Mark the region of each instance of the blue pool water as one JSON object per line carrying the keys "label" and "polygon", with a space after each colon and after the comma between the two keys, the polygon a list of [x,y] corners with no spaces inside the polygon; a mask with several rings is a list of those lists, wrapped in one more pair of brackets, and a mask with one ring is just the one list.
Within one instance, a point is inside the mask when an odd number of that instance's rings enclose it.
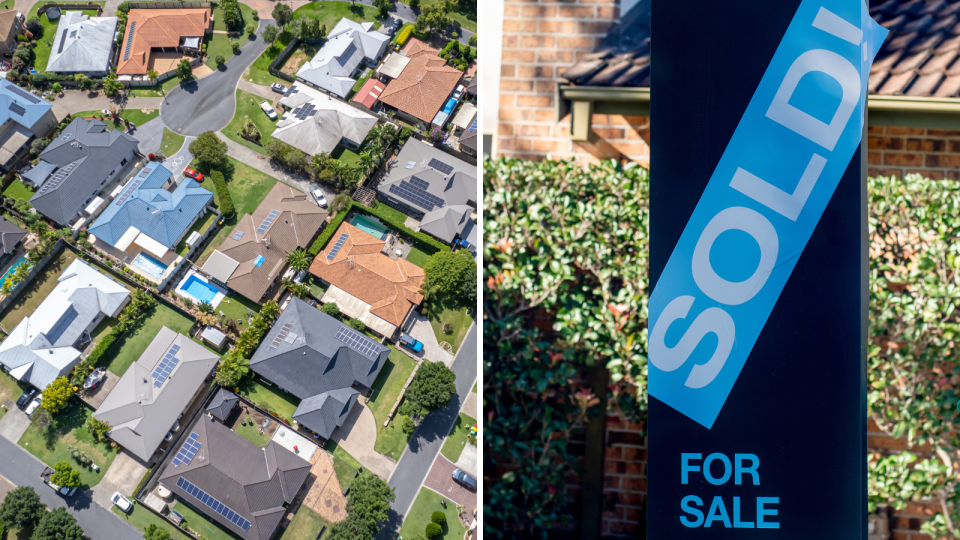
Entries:
{"label": "blue pool water", "polygon": [[0,279],[0,285],[6,281],[7,277],[15,272],[18,266],[26,261],[26,255],[22,255],[20,259],[15,262],[3,275]]}
{"label": "blue pool water", "polygon": [[445,105],[442,111],[443,113],[450,114],[455,106],[457,102],[457,100],[451,97]]}
{"label": "blue pool water", "polygon": [[355,214],[350,221],[351,224],[361,230],[381,240],[386,238],[388,229],[380,223],[366,216],[359,214]]}
{"label": "blue pool water", "polygon": [[182,290],[200,302],[206,302],[211,303],[219,291],[216,288],[193,275],[191,275],[184,284],[181,289]]}
{"label": "blue pool water", "polygon": [[147,274],[155,278],[160,279],[163,274],[166,271],[167,267],[146,253],[142,252],[133,260],[132,265],[142,270]]}

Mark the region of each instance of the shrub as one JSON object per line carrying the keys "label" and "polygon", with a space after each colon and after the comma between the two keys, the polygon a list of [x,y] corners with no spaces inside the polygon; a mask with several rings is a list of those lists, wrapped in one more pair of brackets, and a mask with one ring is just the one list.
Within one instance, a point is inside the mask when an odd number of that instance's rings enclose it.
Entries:
{"label": "shrub", "polygon": [[341,311],[335,303],[331,302],[325,304],[321,307],[321,311],[326,314],[332,317],[338,317],[341,315]]}
{"label": "shrub", "polygon": [[69,400],[74,394],[73,388],[69,381],[66,377],[61,376],[55,379],[42,393],[42,407],[52,414],[55,414],[64,408]]}
{"label": "shrub", "polygon": [[365,332],[366,328],[365,324],[361,320],[357,319],[350,319],[346,324],[351,327],[360,332]]}
{"label": "shrub", "polygon": [[414,25],[406,25],[397,36],[396,43],[402,47],[406,43],[414,29]]}
{"label": "shrub", "polygon": [[443,333],[448,335],[452,333],[452,325],[449,323],[443,323],[442,326],[442,331]]}
{"label": "shrub", "polygon": [[234,41],[231,43],[231,47],[234,53],[236,53],[239,51],[240,47],[240,43],[236,41]]}
{"label": "shrub", "polygon": [[442,527],[435,523],[428,523],[425,529],[425,534],[428,539],[432,540],[438,538],[442,535]]}
{"label": "shrub", "polygon": [[226,61],[224,57],[221,55],[216,55],[215,59],[215,63],[216,63],[218,67],[224,65]]}
{"label": "shrub", "polygon": [[401,415],[400,423],[402,431],[407,434],[411,434],[415,430],[416,426],[415,422],[407,415]]}
{"label": "shrub", "polygon": [[257,28],[256,24],[251,23],[246,26],[245,30],[248,35],[253,36],[256,32]]}
{"label": "shrub", "polygon": [[226,218],[231,217],[235,212],[234,204],[225,181],[221,172],[215,170],[210,172],[210,176],[213,181],[217,196],[219,208],[225,219]]}
{"label": "shrub", "polygon": [[431,519],[432,523],[438,524],[439,525],[443,525],[446,521],[446,515],[441,511],[438,510],[433,512]]}
{"label": "shrub", "polygon": [[31,32],[36,35],[40,35],[43,29],[42,25],[37,17],[31,17],[26,24],[26,28]]}
{"label": "shrub", "polygon": [[148,155],[148,159],[151,161],[155,161],[155,154],[151,153]]}

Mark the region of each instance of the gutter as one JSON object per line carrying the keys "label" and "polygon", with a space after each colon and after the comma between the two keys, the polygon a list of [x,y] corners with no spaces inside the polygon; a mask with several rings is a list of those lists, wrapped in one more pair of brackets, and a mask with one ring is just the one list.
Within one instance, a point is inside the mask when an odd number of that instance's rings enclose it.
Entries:
{"label": "gutter", "polygon": [[[631,116],[650,116],[650,88],[633,87],[627,88],[588,86],[575,86],[567,84],[558,84],[554,94],[556,106],[556,121],[560,122],[570,114],[571,140],[582,142],[590,140],[592,114],[617,114]],[[960,129],[960,98],[946,98],[876,95],[870,95],[868,99],[869,124],[878,125],[944,129]]]}

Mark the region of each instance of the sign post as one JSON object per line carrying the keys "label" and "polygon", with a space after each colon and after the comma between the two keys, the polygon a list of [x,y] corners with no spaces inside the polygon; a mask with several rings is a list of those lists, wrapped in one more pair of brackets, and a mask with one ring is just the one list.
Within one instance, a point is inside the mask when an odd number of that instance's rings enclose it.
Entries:
{"label": "sign post", "polygon": [[869,18],[864,0],[746,0],[696,3],[657,0],[652,6],[651,163],[651,280],[649,351],[648,537],[653,540],[680,538],[839,539],[866,538],[866,447],[867,223],[864,134],[867,74],[887,32]]}

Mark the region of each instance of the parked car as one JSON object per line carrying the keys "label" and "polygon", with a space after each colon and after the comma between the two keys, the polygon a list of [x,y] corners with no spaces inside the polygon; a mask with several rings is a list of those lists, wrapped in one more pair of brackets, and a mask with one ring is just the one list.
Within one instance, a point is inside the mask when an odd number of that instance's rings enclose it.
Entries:
{"label": "parked car", "polygon": [[70,488],[62,487],[50,481],[51,476],[56,472],[51,467],[45,467],[44,471],[41,474],[42,481],[62,496],[66,497],[70,497],[77,491],[77,487]]}
{"label": "parked car", "polygon": [[184,169],[183,174],[186,177],[191,178],[199,182],[203,182],[204,176],[199,172],[194,169],[188,167]]}
{"label": "parked car", "polygon": [[27,416],[31,416],[41,404],[42,399],[42,395],[37,395],[29,405],[25,411]]}
{"label": "parked car", "polygon": [[421,352],[423,348],[423,344],[417,340],[406,334],[402,333],[400,338],[400,342],[402,345],[415,352]]}
{"label": "parked car", "polygon": [[119,508],[124,512],[129,513],[133,507],[132,503],[119,492],[115,492],[111,498],[112,503]]}
{"label": "parked car", "polygon": [[471,476],[460,469],[456,469],[452,474],[453,480],[467,488],[474,491],[477,487],[477,483],[476,479]]}
{"label": "parked car", "polygon": [[24,407],[36,393],[38,391],[35,389],[30,389],[22,394],[16,403],[19,409],[23,409]]}
{"label": "parked car", "polygon": [[323,208],[327,208],[328,204],[324,193],[320,187],[316,184],[310,184],[309,189],[311,194],[315,199],[318,205]]}
{"label": "parked car", "polygon": [[269,101],[265,100],[260,103],[260,107],[271,120],[276,120],[278,117],[276,112],[271,106]]}
{"label": "parked car", "polygon": [[271,89],[275,92],[282,94],[285,94],[287,91],[287,87],[279,83],[274,83],[271,85]]}
{"label": "parked car", "polygon": [[401,24],[401,21],[395,18],[388,26],[385,33],[391,37]]}
{"label": "parked car", "polygon": [[463,85],[459,85],[456,89],[453,95],[453,99],[460,100],[463,95],[465,88]]}
{"label": "parked car", "polygon": [[91,372],[85,381],[83,387],[86,390],[90,390],[96,388],[106,377],[106,369],[102,367]]}

